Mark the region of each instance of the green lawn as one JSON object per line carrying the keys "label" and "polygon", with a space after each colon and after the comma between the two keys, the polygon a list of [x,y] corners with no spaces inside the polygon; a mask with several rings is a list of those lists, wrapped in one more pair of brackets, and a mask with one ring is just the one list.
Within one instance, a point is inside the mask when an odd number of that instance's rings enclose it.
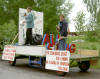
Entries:
{"label": "green lawn", "polygon": [[[86,41],[79,43],[81,42],[73,43],[76,44],[76,50],[81,49],[85,49],[94,50],[98,50],[100,53],[100,46],[99,42],[90,42],[85,40]],[[83,36],[79,37],[80,36],[71,36],[73,37],[68,37],[67,42],[68,44],[69,42],[69,44],[73,42],[71,41],[78,40],[84,40],[84,38]]]}
{"label": "green lawn", "polygon": [[92,65],[91,68],[96,69],[100,69],[100,58],[97,65]]}

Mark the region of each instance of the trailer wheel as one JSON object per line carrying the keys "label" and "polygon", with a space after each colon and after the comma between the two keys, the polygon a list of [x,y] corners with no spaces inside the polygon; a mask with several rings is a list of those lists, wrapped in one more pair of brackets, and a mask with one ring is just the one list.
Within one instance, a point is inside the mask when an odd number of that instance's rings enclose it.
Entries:
{"label": "trailer wheel", "polygon": [[11,66],[15,66],[16,64],[16,59],[13,61],[9,61],[9,63]]}
{"label": "trailer wheel", "polygon": [[65,76],[66,74],[66,72],[58,71],[56,71],[56,74],[60,76]]}
{"label": "trailer wheel", "polygon": [[90,67],[90,62],[88,61],[83,61],[78,63],[79,65],[80,70],[84,72],[88,70]]}

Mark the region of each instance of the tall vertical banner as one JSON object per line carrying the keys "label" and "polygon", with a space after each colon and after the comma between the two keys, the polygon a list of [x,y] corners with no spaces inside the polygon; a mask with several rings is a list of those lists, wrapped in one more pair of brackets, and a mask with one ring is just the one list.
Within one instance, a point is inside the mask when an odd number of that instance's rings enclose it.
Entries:
{"label": "tall vertical banner", "polygon": [[[26,37],[26,24],[23,24],[23,21],[25,21],[25,17],[24,14],[27,14],[27,10],[22,8],[20,8],[19,11],[19,39],[18,37],[19,43],[18,41],[19,45],[23,45],[25,43]],[[34,26],[32,30],[32,35],[37,34],[43,35],[43,13],[41,12],[33,11],[32,9],[32,13],[34,17]]]}
{"label": "tall vertical banner", "polygon": [[58,71],[69,72],[69,62],[70,58],[69,60],[70,56],[70,52],[68,51],[52,50],[47,50],[46,53],[46,64],[45,68],[47,69],[54,70]]}

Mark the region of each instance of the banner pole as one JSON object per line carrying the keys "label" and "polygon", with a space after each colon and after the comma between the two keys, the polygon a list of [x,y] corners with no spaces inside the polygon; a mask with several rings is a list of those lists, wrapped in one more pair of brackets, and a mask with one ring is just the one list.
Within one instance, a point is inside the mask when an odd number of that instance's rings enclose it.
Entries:
{"label": "banner pole", "polygon": [[13,44],[17,37],[18,37],[18,32],[17,34],[13,40],[11,44]]}

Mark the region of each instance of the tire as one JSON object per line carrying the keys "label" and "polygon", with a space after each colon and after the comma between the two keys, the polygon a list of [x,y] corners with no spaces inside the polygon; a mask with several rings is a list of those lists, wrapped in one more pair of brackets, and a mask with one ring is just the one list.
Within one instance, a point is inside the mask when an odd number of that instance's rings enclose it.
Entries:
{"label": "tire", "polygon": [[90,62],[88,61],[83,61],[78,63],[79,65],[79,67],[81,71],[86,72],[90,67]]}
{"label": "tire", "polygon": [[13,61],[9,61],[9,63],[11,66],[15,66],[16,64],[16,59]]}
{"label": "tire", "polygon": [[56,71],[56,74],[59,76],[65,76],[66,74],[66,72],[58,71]]}

